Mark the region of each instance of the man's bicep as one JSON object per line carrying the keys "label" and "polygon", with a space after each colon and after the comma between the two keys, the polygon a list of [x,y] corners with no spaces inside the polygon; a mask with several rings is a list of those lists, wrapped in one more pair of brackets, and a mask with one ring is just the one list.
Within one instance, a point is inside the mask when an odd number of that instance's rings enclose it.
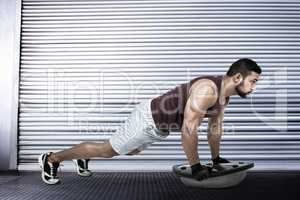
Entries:
{"label": "man's bicep", "polygon": [[214,95],[214,91],[210,87],[202,86],[203,87],[197,86],[192,90],[185,106],[184,115],[183,127],[189,127],[189,128],[194,130],[195,129],[199,126],[203,119],[206,113],[208,108],[212,106],[215,102],[216,100],[216,96]]}
{"label": "man's bicep", "polygon": [[195,103],[192,98],[189,98],[186,104],[184,112],[183,127],[184,128],[188,128],[191,130],[195,130],[199,126],[203,119],[206,113],[208,105],[205,103],[198,102],[196,106],[195,107]]}
{"label": "man's bicep", "polygon": [[195,121],[199,119],[200,118],[204,117],[206,112],[206,108],[198,105],[197,105],[196,109],[195,107],[192,103],[191,99],[188,99],[188,100],[185,107],[184,114],[184,120],[189,121]]}
{"label": "man's bicep", "polygon": [[205,114],[208,108],[214,105],[217,99],[217,96],[213,88],[209,86],[200,84],[197,86],[195,86],[191,92],[186,105],[186,108],[195,111],[195,112],[201,114],[199,113]]}
{"label": "man's bicep", "polygon": [[[198,132],[197,131],[198,126],[201,124],[201,123],[205,115],[205,113],[200,112],[196,112],[196,111],[192,109],[190,105],[189,105],[185,107],[184,116],[182,128],[182,133],[186,132],[190,134]],[[189,102],[187,102],[187,104],[191,103]]]}

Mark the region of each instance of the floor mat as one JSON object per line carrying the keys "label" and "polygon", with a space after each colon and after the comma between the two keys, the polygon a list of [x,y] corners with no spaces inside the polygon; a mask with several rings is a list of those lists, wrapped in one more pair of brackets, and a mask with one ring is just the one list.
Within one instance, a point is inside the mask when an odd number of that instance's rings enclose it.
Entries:
{"label": "floor mat", "polygon": [[0,185],[0,194],[1,200],[16,200],[20,199],[25,200],[46,200],[63,199],[82,200],[80,199],[91,200],[95,199],[112,200],[135,200],[170,199],[174,200],[195,199],[207,200],[230,199],[254,200],[261,199],[280,199],[280,200],[299,195],[300,176],[300,172],[287,172],[275,173],[249,172],[245,180],[239,185],[231,188],[223,189],[205,189],[189,188],[183,185],[177,177],[172,172],[105,172],[95,173],[90,177],[80,177],[73,173],[64,172],[59,174],[61,176],[62,183],[58,185],[47,185],[42,182],[39,173],[35,172],[30,173],[26,172],[12,180],[7,181]]}

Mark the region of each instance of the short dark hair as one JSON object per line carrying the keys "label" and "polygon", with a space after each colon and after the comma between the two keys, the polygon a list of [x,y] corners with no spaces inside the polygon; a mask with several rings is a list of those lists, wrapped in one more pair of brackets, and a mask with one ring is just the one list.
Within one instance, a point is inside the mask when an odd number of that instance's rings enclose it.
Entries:
{"label": "short dark hair", "polygon": [[230,67],[226,74],[228,76],[232,76],[238,73],[240,73],[244,78],[251,74],[252,71],[257,73],[260,74],[261,74],[262,70],[261,69],[257,64],[256,62],[250,59],[246,58],[242,58],[233,63]]}

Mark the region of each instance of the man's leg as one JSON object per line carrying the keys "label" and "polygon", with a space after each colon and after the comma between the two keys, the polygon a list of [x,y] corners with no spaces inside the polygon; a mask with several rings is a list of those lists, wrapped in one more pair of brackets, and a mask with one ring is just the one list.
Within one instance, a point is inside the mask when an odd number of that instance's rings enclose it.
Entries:
{"label": "man's leg", "polygon": [[98,143],[92,142],[83,142],[71,148],[55,153],[50,154],[49,158],[48,158],[50,162],[61,162],[65,160],[80,159],[88,159],[94,157],[98,157],[109,158],[119,155],[113,149],[109,142]]}
{"label": "man's leg", "polygon": [[[55,153],[42,154],[39,158],[39,162],[42,169],[42,177],[44,181],[48,184],[55,184],[59,182],[59,180],[56,176],[57,169],[60,162],[65,160],[76,159],[87,159],[93,157],[99,157],[110,158],[117,155],[134,155],[140,152],[147,145],[165,137],[157,136],[153,133],[155,124],[152,118],[150,104],[150,100],[141,103],[135,108],[127,120],[119,128],[114,135],[110,138],[109,142],[101,143],[84,142],[69,149]],[[153,136],[149,135],[153,134]]]}
{"label": "man's leg", "polygon": [[88,170],[87,163],[89,158],[94,157],[99,157],[110,158],[114,156],[118,155],[111,146],[109,142],[98,143],[88,142],[84,142],[71,148],[55,153],[49,152],[51,153],[44,153],[40,155],[39,160],[39,164],[42,169],[41,176],[43,181],[48,184],[56,184],[60,182],[59,178],[57,176],[57,170],[61,161],[75,159],[77,169],[77,173],[82,176],[90,176],[91,172]]}

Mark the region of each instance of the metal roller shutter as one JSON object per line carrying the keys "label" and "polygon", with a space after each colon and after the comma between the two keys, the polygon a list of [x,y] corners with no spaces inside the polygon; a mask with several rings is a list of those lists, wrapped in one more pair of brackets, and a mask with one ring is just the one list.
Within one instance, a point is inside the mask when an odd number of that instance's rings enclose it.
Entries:
{"label": "metal roller shutter", "polygon": [[[83,141],[105,141],[127,117],[135,104],[142,100],[154,97],[179,84],[201,75],[212,74],[223,74],[236,59],[243,57],[255,59],[263,69],[263,76],[257,87],[257,91],[248,99],[232,98],[225,114],[224,133],[221,149],[223,156],[233,160],[254,160],[258,166],[265,169],[276,168],[300,168],[299,96],[300,58],[300,2],[279,0],[267,1],[232,0],[228,1],[203,0],[141,0],[137,1],[97,0],[23,0],[22,11],[21,67],[20,72],[19,155],[19,170],[37,169],[36,159],[41,152],[62,150]],[[155,144],[138,156],[123,156],[111,159],[96,159],[91,163],[93,170],[114,170],[123,169],[146,170],[169,169],[172,164],[185,161],[185,156],[181,146],[180,132],[173,132],[166,140]],[[209,160],[209,150],[205,134],[206,120],[199,129],[199,153],[202,160]],[[70,163],[66,162],[66,170]]]}

